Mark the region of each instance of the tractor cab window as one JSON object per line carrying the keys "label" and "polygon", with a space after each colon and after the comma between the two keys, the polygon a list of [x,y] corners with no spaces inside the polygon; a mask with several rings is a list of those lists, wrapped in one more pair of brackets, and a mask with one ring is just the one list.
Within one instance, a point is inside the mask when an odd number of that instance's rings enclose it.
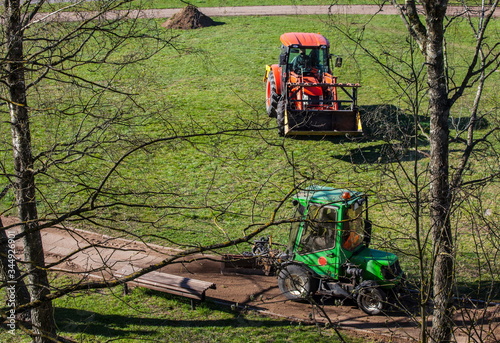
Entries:
{"label": "tractor cab window", "polygon": [[337,218],[337,208],[329,206],[310,205],[308,211],[308,212],[304,226],[304,231],[301,238],[299,248],[299,253],[307,253],[321,250],[332,249],[335,245],[335,239],[336,227],[338,223]]}
{"label": "tractor cab window", "polygon": [[305,211],[305,207],[297,201],[298,202],[294,203],[295,207],[295,213],[294,217],[296,221],[292,222],[290,232],[289,239],[287,247],[287,252],[292,252],[297,238],[297,234],[298,234],[301,222],[301,220],[304,216]]}
{"label": "tractor cab window", "polygon": [[363,215],[365,207],[356,202],[351,207],[346,210],[346,218],[343,224],[342,245],[343,248],[349,250],[353,250],[362,244],[364,238],[365,230],[365,221]]}
{"label": "tractor cab window", "polygon": [[291,48],[289,55],[289,68],[293,71],[297,73],[312,72],[328,72],[328,58],[326,49],[318,48]]}

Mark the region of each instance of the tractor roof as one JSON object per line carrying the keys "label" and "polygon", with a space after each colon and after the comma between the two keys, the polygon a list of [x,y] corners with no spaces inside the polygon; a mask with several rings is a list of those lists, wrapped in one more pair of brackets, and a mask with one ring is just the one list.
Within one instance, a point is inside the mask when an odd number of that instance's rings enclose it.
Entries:
{"label": "tractor roof", "polygon": [[[350,205],[355,201],[363,197],[363,193],[344,189],[339,189],[330,187],[320,186],[311,186],[299,192],[294,198],[300,202],[311,202],[323,204],[340,203],[344,202]],[[344,198],[343,195],[345,193],[349,193],[349,198]]]}
{"label": "tractor roof", "polygon": [[288,33],[281,34],[280,40],[284,46],[290,46],[294,45],[306,47],[329,46],[329,41],[324,37],[320,34],[316,33],[309,33],[292,32]]}

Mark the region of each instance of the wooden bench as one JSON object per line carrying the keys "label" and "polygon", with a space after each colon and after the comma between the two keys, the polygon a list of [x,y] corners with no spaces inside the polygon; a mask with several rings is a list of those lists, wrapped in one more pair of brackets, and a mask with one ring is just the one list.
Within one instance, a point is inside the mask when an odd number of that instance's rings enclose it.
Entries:
{"label": "wooden bench", "polygon": [[[205,292],[209,289],[216,289],[216,285],[213,283],[175,275],[157,271],[152,271],[128,282],[129,284],[180,296],[186,297],[191,299],[191,307],[195,309],[195,301],[205,301]],[[115,277],[122,277],[132,273],[135,271],[130,267],[125,267],[113,273]],[[127,283],[125,283],[125,292],[127,292]]]}

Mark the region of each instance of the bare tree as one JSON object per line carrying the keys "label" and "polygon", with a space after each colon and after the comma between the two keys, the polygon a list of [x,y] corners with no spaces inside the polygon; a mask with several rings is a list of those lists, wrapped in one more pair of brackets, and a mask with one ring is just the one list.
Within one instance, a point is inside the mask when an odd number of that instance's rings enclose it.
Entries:
{"label": "bare tree", "polygon": [[[476,40],[476,48],[470,59],[468,71],[460,82],[454,84],[446,63],[446,16],[448,1],[422,1],[426,25],[419,18],[415,1],[406,1],[404,8],[393,2],[398,7],[409,32],[418,44],[425,59],[428,89],[430,128],[429,138],[430,144],[430,214],[434,248],[433,285],[433,300],[434,304],[433,323],[429,338],[435,342],[446,342],[451,339],[453,332],[453,303],[455,268],[454,261],[456,246],[453,235],[450,219],[453,214],[453,203],[463,184],[463,175],[474,147],[478,141],[474,139],[474,132],[477,119],[478,106],[487,73],[490,74],[498,67],[500,54],[497,41],[489,47],[485,35],[488,25],[497,6],[498,0],[490,6],[481,8],[478,28],[474,33]],[[462,159],[450,181],[449,150],[450,132],[449,128],[450,110],[467,89],[475,84],[477,85],[477,95],[470,115],[469,132]]]}
{"label": "bare tree", "polygon": [[[8,301],[10,301],[11,305],[20,305],[30,303],[30,297],[26,286],[24,282],[17,262],[15,259],[15,245],[14,236],[8,237],[3,225],[1,218],[0,219],[0,275],[7,286],[9,297]],[[29,321],[29,316],[28,311],[24,313],[17,313],[9,314],[9,318],[18,318],[22,320]]]}
{"label": "bare tree", "polygon": [[[400,186],[403,195],[410,185],[414,192],[405,201],[413,213],[422,284],[421,293],[422,341],[449,342],[452,338],[454,324],[453,320],[454,308],[453,304],[456,287],[456,273],[455,258],[458,251],[456,236],[451,221],[458,218],[459,209],[464,210],[464,197],[470,196],[470,188],[496,180],[499,174],[498,167],[474,177],[465,176],[476,150],[482,145],[491,146],[488,142],[499,131],[493,118],[490,129],[478,134],[481,120],[480,105],[486,80],[497,70],[500,62],[499,42],[488,40],[488,26],[498,5],[498,0],[472,9],[465,4],[448,17],[448,1],[424,1],[390,1],[398,9],[409,34],[408,49],[402,53],[383,48],[383,55],[366,49],[362,35],[369,30],[369,24],[364,25],[357,32],[348,28],[335,25],[347,37],[373,59],[410,109],[414,119],[413,130],[405,132],[403,145],[414,149],[414,158],[418,159],[420,138],[425,136],[430,145],[428,172],[428,178],[415,161],[413,171],[386,170]],[[467,62],[464,74],[455,73],[451,61],[451,56],[446,44],[453,24],[464,20],[468,22],[475,41],[475,49],[463,59]],[[455,134],[450,133],[450,110],[475,86],[476,92],[471,104],[467,122],[460,130],[453,126]],[[434,307],[431,331],[427,333],[425,301],[430,293]],[[462,142],[461,156],[454,165],[450,166],[450,142]],[[428,237],[422,227],[429,224],[432,247],[430,265],[425,260]],[[433,270],[431,283],[425,284],[427,265]],[[401,136],[402,131],[386,138],[390,141]],[[422,127],[428,115],[430,123],[429,129]],[[432,284],[432,293],[425,291]]]}
{"label": "bare tree", "polygon": [[[16,239],[23,238],[24,256],[23,268],[26,272],[26,282],[30,294],[31,312],[31,334],[35,342],[48,342],[56,339],[56,329],[51,302],[47,300],[50,290],[40,232],[42,227],[38,211],[36,178],[47,171],[50,166],[59,163],[63,164],[82,155],[75,147],[77,143],[88,142],[87,149],[92,148],[91,135],[100,128],[96,128],[65,142],[57,142],[47,150],[40,149],[32,144],[31,117],[38,113],[49,112],[38,107],[49,103],[36,97],[38,87],[50,87],[51,82],[58,82],[70,89],[86,90],[99,100],[108,89],[111,94],[129,95],[119,91],[110,84],[94,82],[77,69],[84,64],[98,65],[107,63],[117,66],[117,71],[122,66],[148,57],[169,44],[167,39],[155,37],[145,30],[134,27],[133,21],[122,21],[120,16],[105,20],[94,20],[101,15],[127,3],[129,1],[114,1],[105,3],[89,18],[74,25],[34,18],[46,4],[44,0],[36,4],[8,0],[4,2],[5,10],[2,20],[5,24],[2,34],[2,74],[1,79],[3,99],[8,105],[10,114],[10,125],[12,136],[13,169],[4,165],[4,175],[14,187],[20,232]],[[135,56],[128,56],[119,60],[112,53],[128,39],[141,39],[154,41],[156,45]],[[59,103],[52,112],[60,116],[69,116],[77,114],[96,117],[96,105],[69,106],[60,98],[52,103]],[[101,125],[118,119],[114,117],[103,118]],[[58,12],[45,13],[46,20]],[[99,36],[100,42],[95,45],[94,36]],[[59,161],[52,160],[55,155]]]}
{"label": "bare tree", "polygon": [[[213,201],[207,194],[220,192],[216,168],[212,176],[213,180],[200,191],[183,190],[179,183],[154,179],[153,173],[163,173],[165,166],[156,170],[148,169],[154,156],[162,150],[175,151],[181,145],[197,148],[202,138],[205,146],[202,153],[220,159],[246,160],[252,156],[220,156],[219,146],[232,139],[255,137],[255,124],[243,121],[221,122],[220,127],[207,127],[198,123],[187,114],[181,119],[169,117],[168,106],[161,97],[162,91],[149,87],[147,72],[143,79],[126,80],[128,68],[142,69],[140,63],[168,47],[177,49],[169,32],[158,30],[155,21],[137,19],[141,12],[125,10],[130,0],[96,2],[77,2],[67,5],[63,10],[74,9],[77,21],[61,21],[64,12],[58,8],[42,13],[52,7],[44,1],[38,3],[6,1],[5,29],[2,33],[1,84],[2,99],[9,107],[10,120],[4,120],[12,132],[12,141],[3,140],[3,153],[14,153],[14,163],[4,157],[1,178],[15,189],[15,210],[19,220],[2,228],[2,232],[16,232],[15,241],[23,240],[24,257],[20,262],[20,281],[25,280],[30,293],[29,301],[18,299],[17,311],[31,311],[31,323],[18,322],[37,342],[51,342],[64,340],[57,335],[51,304],[53,300],[79,290],[104,288],[116,286],[195,253],[213,251],[251,240],[256,235],[279,222],[276,216],[287,196],[262,216],[258,208],[268,206],[251,199],[254,211],[252,223],[236,237],[224,232],[206,244],[180,242],[161,233],[139,234],[134,232],[137,228],[146,227],[160,230],[170,218],[209,213],[234,215],[229,208],[246,193],[237,190],[223,201]],[[187,249],[121,279],[98,281],[81,280],[55,287],[50,282],[50,268],[56,269],[78,252],[101,247],[91,243],[54,262],[45,262],[41,237],[43,230],[58,225],[72,232],[72,226],[92,227],[141,240],[153,237]],[[158,101],[143,103],[141,91],[157,94]],[[133,41],[140,42],[141,51],[130,49],[128,44]],[[248,153],[257,156],[263,149],[258,147]],[[36,135],[45,130],[46,139]],[[104,260],[102,268],[112,269]],[[14,209],[8,208],[1,211],[12,213]],[[136,177],[149,173],[148,177]]]}
{"label": "bare tree", "polygon": [[[11,128],[12,132],[12,143],[14,158],[14,185],[19,217],[22,223],[21,231],[24,235],[24,249],[26,264],[28,271],[28,288],[31,300],[37,301],[49,293],[49,285],[45,265],[40,232],[37,228],[38,215],[36,205],[34,169],[31,136],[27,99],[27,92],[24,62],[24,33],[26,23],[21,16],[21,1],[5,1],[5,7],[7,20],[5,33],[6,39],[5,74],[6,72],[5,85],[8,90]],[[35,340],[39,342],[49,341],[44,337],[52,338],[55,334],[55,325],[52,306],[50,302],[43,302],[43,304],[31,313],[31,318]]]}

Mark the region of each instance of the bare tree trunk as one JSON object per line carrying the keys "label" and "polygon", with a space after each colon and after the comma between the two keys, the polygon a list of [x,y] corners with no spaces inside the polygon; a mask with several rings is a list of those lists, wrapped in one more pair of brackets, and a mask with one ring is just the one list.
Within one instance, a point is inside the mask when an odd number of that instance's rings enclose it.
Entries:
{"label": "bare tree trunk", "polygon": [[414,0],[405,0],[405,6],[399,6],[396,1],[392,2],[400,11],[404,22],[411,35],[417,42],[426,60],[427,73],[430,125],[430,209],[431,228],[433,240],[433,295],[434,309],[430,339],[434,342],[450,342],[453,331],[453,308],[452,304],[453,294],[454,259],[454,241],[452,235],[450,217],[452,198],[449,181],[449,117],[452,104],[448,96],[447,78],[445,62],[444,31],[444,22],[448,0],[425,0],[421,1],[424,7],[426,26],[422,23]]}
{"label": "bare tree trunk", "polygon": [[[13,243],[13,239],[7,235],[6,230],[4,229],[2,220],[0,217],[0,272],[7,285],[7,305],[8,303],[10,308],[12,299],[14,309],[20,305],[29,303],[30,297],[26,286],[23,280],[20,278],[21,274],[15,259],[13,259],[16,250],[12,248]],[[26,321],[30,319],[29,311],[22,313],[16,313],[16,318]],[[13,294],[14,299],[11,298]]]}
{"label": "bare tree trunk", "polygon": [[[23,45],[24,34],[20,10],[21,6],[19,0],[5,0],[6,32],[8,48],[7,57],[7,81],[10,99],[9,105],[11,120],[11,127],[14,159],[16,200],[18,209],[18,215],[21,222],[21,232],[25,234],[24,239],[24,252],[28,274],[27,280],[28,290],[32,301],[38,300],[45,295],[49,294],[49,284],[45,268],[44,254],[42,244],[41,235],[38,229],[38,218],[35,194],[36,190],[33,169],[33,160],[29,122],[29,116],[26,98],[25,69],[23,62],[24,58]],[[31,314],[34,342],[41,343],[53,341],[48,338],[55,335],[55,325],[52,304],[44,301],[40,306],[32,309]]]}
{"label": "bare tree trunk", "polygon": [[433,315],[433,323],[430,337],[433,342],[449,342],[452,335],[453,325],[452,316],[453,312],[452,301],[454,268],[453,251],[454,244],[451,229],[450,219],[451,193],[449,187],[449,163],[448,159],[449,147],[449,126],[450,103],[448,99],[447,78],[445,72],[444,39],[444,27],[443,23],[447,6],[447,0],[437,1],[433,0],[425,3],[427,23],[427,32],[426,57],[429,92],[430,138],[430,173],[431,177],[430,186],[430,212],[434,246],[433,291],[434,310]]}

